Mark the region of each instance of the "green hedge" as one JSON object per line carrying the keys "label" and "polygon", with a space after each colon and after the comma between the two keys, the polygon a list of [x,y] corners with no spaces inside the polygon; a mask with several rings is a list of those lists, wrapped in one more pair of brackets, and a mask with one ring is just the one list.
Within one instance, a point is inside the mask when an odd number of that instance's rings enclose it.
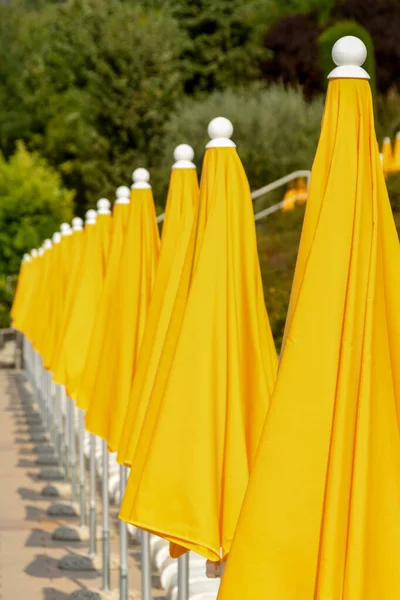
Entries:
{"label": "green hedge", "polygon": [[375,62],[375,55],[374,46],[371,37],[366,29],[354,21],[341,21],[325,30],[320,36],[318,41],[320,53],[320,59],[325,88],[328,85],[327,76],[335,67],[331,54],[334,43],[341,37],[350,35],[360,38],[366,46],[367,50],[367,58],[363,66],[370,76],[370,83],[373,96],[375,97],[376,84],[375,75],[376,71]]}

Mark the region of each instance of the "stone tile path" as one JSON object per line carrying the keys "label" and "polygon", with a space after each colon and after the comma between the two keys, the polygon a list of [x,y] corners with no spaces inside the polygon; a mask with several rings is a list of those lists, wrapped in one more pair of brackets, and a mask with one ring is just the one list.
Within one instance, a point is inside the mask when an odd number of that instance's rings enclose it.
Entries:
{"label": "stone tile path", "polygon": [[[97,572],[61,571],[57,562],[68,553],[88,553],[87,544],[58,542],[52,540],[51,534],[59,526],[75,523],[78,519],[49,517],[46,512],[52,501],[40,495],[45,483],[37,478],[40,468],[36,463],[39,451],[38,444],[31,443],[30,434],[35,427],[32,406],[21,372],[2,368],[0,372],[0,600],[66,600],[69,594],[77,590],[86,589],[98,592],[101,587],[101,573]],[[130,546],[129,571],[131,598],[140,598],[140,572],[138,562],[140,558],[140,546]],[[116,508],[110,516],[115,526],[111,549],[112,553],[118,555],[118,545]],[[111,576],[112,587],[118,599],[118,570],[113,569]],[[155,573],[153,596],[160,600],[163,594],[159,587]],[[68,487],[64,485],[66,493],[64,500],[68,501]],[[99,553],[102,542],[98,542]]]}

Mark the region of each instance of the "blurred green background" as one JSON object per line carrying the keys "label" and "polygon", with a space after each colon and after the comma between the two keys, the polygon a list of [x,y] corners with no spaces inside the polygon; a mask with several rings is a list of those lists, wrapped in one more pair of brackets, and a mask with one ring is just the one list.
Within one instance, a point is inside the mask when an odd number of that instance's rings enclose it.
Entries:
{"label": "blurred green background", "polygon": [[[113,199],[116,186],[130,184],[131,170],[142,165],[150,170],[158,211],[164,206],[174,145],[185,142],[195,147],[199,173],[207,136],[206,127],[211,118],[222,114],[232,120],[235,129],[234,138],[253,190],[295,170],[311,168],[321,123],[327,74],[332,67],[330,53],[333,42],[342,35],[359,35],[369,48],[367,68],[371,75],[378,142],[400,130],[400,0],[188,0],[5,0],[0,6],[0,327],[9,325],[8,312],[22,254],[41,243],[74,214],[82,216],[101,196]],[[294,211],[274,214],[256,226],[266,301],[277,344],[281,339],[301,229],[304,207],[297,207]],[[396,174],[387,180],[395,217],[400,209],[400,180]],[[257,202],[257,210],[282,199],[284,189]]]}

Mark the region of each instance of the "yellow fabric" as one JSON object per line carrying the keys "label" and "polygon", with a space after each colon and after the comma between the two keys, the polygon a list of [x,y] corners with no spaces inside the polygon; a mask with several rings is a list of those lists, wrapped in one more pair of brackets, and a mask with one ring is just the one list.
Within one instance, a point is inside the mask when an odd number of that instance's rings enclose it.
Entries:
{"label": "yellow fabric", "polygon": [[393,157],[392,167],[392,171],[396,172],[400,171],[400,133],[397,133],[395,140],[394,152]]}
{"label": "yellow fabric", "polygon": [[150,305],[148,318],[135,375],[130,395],[122,433],[119,442],[117,459],[121,464],[130,465],[134,451],[137,434],[141,427],[149,398],[157,372],[160,357],[170,321],[174,302],[181,275],[190,235],[199,198],[199,189],[197,175],[195,168],[183,169],[172,169],[163,227],[158,268]]}
{"label": "yellow fabric", "polygon": [[14,327],[24,333],[26,337],[31,340],[32,306],[40,288],[40,274],[43,264],[42,257],[38,256],[29,261],[29,268],[26,272],[27,274],[23,290],[21,290],[21,300],[18,308],[18,312],[15,317]]}
{"label": "yellow fabric", "polygon": [[32,260],[24,260],[21,265],[18,277],[17,282],[16,288],[10,313],[14,328],[19,330],[19,321],[22,310],[24,303],[25,297],[28,291],[29,273]]}
{"label": "yellow fabric", "polygon": [[389,138],[385,138],[382,145],[382,167],[385,175],[392,171],[393,167],[393,158],[392,147],[391,142]]}
{"label": "yellow fabric", "polygon": [[216,148],[206,150],[202,176],[199,209],[192,232],[168,333],[132,463],[129,479],[120,514],[122,519],[173,541],[172,553],[175,557],[187,547],[214,561],[228,553],[275,379],[277,359],[265,306],[257,251],[253,210],[248,182],[235,148]]}
{"label": "yellow fabric", "polygon": [[400,596],[400,436],[400,250],[376,145],[370,88],[367,81],[346,79],[330,81],[320,141],[314,164],[285,337],[277,381],[219,595],[219,600],[267,599],[282,600],[397,600]]}
{"label": "yellow fabric", "polygon": [[[73,305],[74,305],[78,283],[80,282],[80,273],[83,266],[83,258],[85,254],[85,249],[87,237],[92,237],[86,235],[87,229],[79,231],[73,231],[71,245],[70,270],[69,276],[67,280],[67,286],[63,308],[60,329],[60,336],[59,351],[56,355],[53,375],[53,379],[56,383],[65,384],[66,379],[65,368],[65,348],[64,341]],[[89,226],[89,231],[93,226]]]}
{"label": "yellow fabric", "polygon": [[104,347],[103,343],[105,336],[105,332],[109,325],[109,314],[115,307],[115,288],[122,250],[129,208],[129,204],[117,204],[114,205],[112,224],[112,232],[110,249],[107,270],[103,288],[92,332],[85,366],[82,374],[81,381],[77,395],[77,405],[82,409],[86,410],[88,407],[93,394],[97,373],[97,369]]}
{"label": "yellow fabric", "polygon": [[51,289],[51,285],[53,278],[52,268],[54,255],[52,247],[44,252],[42,259],[43,263],[40,274],[41,284],[36,293],[36,302],[32,304],[32,310],[35,311],[35,317],[30,334],[30,340],[35,348],[42,356],[43,352],[43,340],[49,332],[49,324],[50,320],[49,315],[52,300]]}
{"label": "yellow fabric", "polygon": [[50,371],[54,371],[57,358],[60,351],[61,334],[62,320],[68,281],[70,274],[70,267],[69,263],[71,256],[72,244],[73,242],[72,233],[69,235],[62,235],[59,250],[58,264],[52,274],[55,281],[55,286],[53,289],[53,296],[52,300],[54,308],[51,322],[48,323],[48,333],[49,341],[47,349],[47,354],[44,358],[44,367]]}
{"label": "yellow fabric", "polygon": [[82,258],[82,267],[73,300],[69,322],[63,342],[64,347],[65,373],[65,385],[68,395],[75,400],[86,359],[90,339],[104,280],[109,243],[111,222],[111,215],[103,215],[99,214],[95,225],[86,225],[86,239],[85,254]]}
{"label": "yellow fabric", "polygon": [[289,211],[294,209],[295,208],[296,196],[296,190],[293,186],[286,191],[283,200],[282,211]]}
{"label": "yellow fabric", "polygon": [[159,248],[159,234],[157,226],[153,196],[151,189],[131,189],[131,204],[112,305],[109,314],[108,326],[103,343],[103,350],[97,371],[97,375],[91,401],[86,414],[86,428],[106,440],[111,451],[115,451],[118,447],[138,355],[147,318],[157,264]]}

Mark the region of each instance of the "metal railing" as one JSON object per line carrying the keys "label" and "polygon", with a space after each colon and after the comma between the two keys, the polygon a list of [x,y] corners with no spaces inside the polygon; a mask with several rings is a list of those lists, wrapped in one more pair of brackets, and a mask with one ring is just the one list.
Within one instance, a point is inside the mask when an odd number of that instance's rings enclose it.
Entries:
{"label": "metal railing", "polygon": [[[299,170],[291,173],[251,193],[251,198],[254,200],[298,178],[303,177],[307,179],[307,191],[309,187],[311,175],[311,170]],[[255,222],[281,209],[284,204],[284,200],[283,200],[255,214]],[[159,223],[163,221],[165,217],[165,213],[158,215],[156,219],[157,223]]]}

